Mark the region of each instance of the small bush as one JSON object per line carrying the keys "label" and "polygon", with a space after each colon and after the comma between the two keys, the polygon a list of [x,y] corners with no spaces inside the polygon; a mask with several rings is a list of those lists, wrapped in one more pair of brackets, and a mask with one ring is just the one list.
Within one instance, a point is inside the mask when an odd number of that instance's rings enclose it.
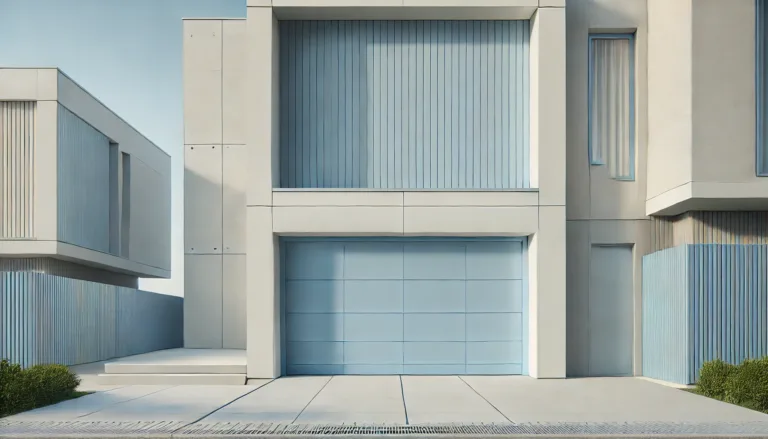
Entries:
{"label": "small bush", "polygon": [[743,406],[751,409],[765,412],[768,411],[768,356],[760,359],[746,360],[740,365],[735,370],[728,378],[725,383],[725,401]]}
{"label": "small bush", "polygon": [[736,371],[737,367],[718,359],[704,363],[701,369],[698,383],[698,389],[700,393],[708,397],[723,400],[725,397],[726,382],[731,375]]}
{"label": "small bush", "polygon": [[39,365],[24,369],[19,366],[3,360],[0,366],[0,416],[5,416],[55,403],[70,398],[80,383],[80,379],[65,366],[59,365]]}

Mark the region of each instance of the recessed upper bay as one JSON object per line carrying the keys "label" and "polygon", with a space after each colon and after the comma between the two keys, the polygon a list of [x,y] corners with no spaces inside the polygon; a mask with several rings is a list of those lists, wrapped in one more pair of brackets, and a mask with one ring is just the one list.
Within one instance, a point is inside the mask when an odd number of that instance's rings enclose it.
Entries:
{"label": "recessed upper bay", "polygon": [[529,187],[529,20],[509,21],[282,21],[280,25],[280,186],[286,188],[512,189]]}

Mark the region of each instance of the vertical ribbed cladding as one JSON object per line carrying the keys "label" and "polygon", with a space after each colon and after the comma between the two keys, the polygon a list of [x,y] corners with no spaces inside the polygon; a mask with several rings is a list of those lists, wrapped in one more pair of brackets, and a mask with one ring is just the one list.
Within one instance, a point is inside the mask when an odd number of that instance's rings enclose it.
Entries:
{"label": "vertical ribbed cladding", "polygon": [[0,101],[0,171],[0,197],[0,239],[34,238],[34,164],[35,136],[35,115],[36,103],[32,101]]}
{"label": "vertical ribbed cladding", "polygon": [[87,281],[131,288],[138,288],[138,277],[126,274],[114,272],[71,262],[52,258],[0,258],[0,272],[34,272]]}
{"label": "vertical ribbed cladding", "polygon": [[691,269],[692,331],[692,359],[690,372],[695,380],[703,363],[718,358],[735,365],[749,358],[757,358],[768,355],[768,268],[768,245],[734,245],[704,244],[690,246],[689,256]]}
{"label": "vertical ribbed cladding", "polygon": [[768,245],[750,244],[698,244],[680,246],[656,252],[643,257],[643,372],[645,376],[688,385],[698,380],[701,365],[717,358],[736,365],[750,358],[759,358],[768,354]]}
{"label": "vertical ribbed cladding", "polygon": [[57,139],[58,143],[57,154],[58,171],[57,176],[58,235],[59,241],[106,253],[110,252],[110,168],[110,139],[68,109],[59,104],[58,113]]}
{"label": "vertical ribbed cladding", "polygon": [[695,211],[672,217],[652,217],[651,230],[652,250],[660,250],[684,244],[757,244],[761,245],[768,244],[768,212],[727,211]]}
{"label": "vertical ribbed cladding", "polygon": [[688,321],[689,309],[688,293],[689,287],[687,246],[679,246],[643,256],[642,281],[642,359],[644,376],[677,383],[688,384],[692,377],[689,366],[690,358],[688,350],[690,331],[690,326]]}
{"label": "vertical ribbed cladding", "polygon": [[0,279],[0,356],[27,367],[36,364],[53,363],[73,365],[165,349],[181,347],[183,342],[182,298],[115,286],[58,277],[45,274],[28,272],[2,272]]}
{"label": "vertical ribbed cladding", "polygon": [[529,46],[530,24],[528,20],[458,21],[280,21],[280,179],[283,188],[502,189],[529,188],[529,157]]}

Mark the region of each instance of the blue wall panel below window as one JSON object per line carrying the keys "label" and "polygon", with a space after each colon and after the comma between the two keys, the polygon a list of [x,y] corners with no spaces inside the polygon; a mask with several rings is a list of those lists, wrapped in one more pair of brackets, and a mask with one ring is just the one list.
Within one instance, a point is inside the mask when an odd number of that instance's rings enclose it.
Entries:
{"label": "blue wall panel below window", "polygon": [[280,185],[284,188],[497,189],[529,188],[529,21],[280,21]]}
{"label": "blue wall panel below window", "polygon": [[393,239],[370,240],[340,239],[284,239],[282,247],[285,264],[283,287],[285,296],[285,348],[287,374],[522,374],[526,356],[524,294],[524,242],[516,239],[486,240]]}

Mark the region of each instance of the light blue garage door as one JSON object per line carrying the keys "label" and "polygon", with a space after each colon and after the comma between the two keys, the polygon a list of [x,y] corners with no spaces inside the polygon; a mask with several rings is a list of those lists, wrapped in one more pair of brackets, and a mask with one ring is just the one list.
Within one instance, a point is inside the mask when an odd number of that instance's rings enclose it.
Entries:
{"label": "light blue garage door", "polygon": [[364,240],[343,239],[283,240],[284,292],[284,347],[286,374],[525,374],[526,330],[525,254],[523,242],[519,240],[480,240],[394,239]]}

